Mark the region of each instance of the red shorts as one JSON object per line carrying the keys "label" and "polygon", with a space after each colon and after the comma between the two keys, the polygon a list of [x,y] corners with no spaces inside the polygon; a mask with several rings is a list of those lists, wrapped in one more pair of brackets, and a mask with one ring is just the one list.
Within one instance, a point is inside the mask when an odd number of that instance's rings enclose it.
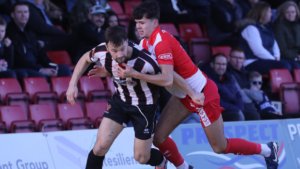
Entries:
{"label": "red shorts", "polygon": [[212,80],[208,79],[207,78],[207,82],[204,88],[203,87],[203,91],[205,98],[204,105],[202,106],[197,105],[193,102],[189,96],[184,97],[186,98],[181,99],[181,101],[186,108],[191,112],[195,112],[199,115],[202,126],[205,127],[209,126],[212,123],[217,120],[224,109],[220,106],[220,96],[218,92],[218,89],[216,85]]}

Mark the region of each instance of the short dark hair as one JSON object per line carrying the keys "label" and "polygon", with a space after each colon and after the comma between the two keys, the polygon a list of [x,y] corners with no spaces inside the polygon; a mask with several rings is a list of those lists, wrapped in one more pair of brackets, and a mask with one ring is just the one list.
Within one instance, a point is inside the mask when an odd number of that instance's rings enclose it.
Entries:
{"label": "short dark hair", "polygon": [[259,72],[255,71],[251,71],[249,74],[249,80],[252,80],[254,78],[262,77],[262,76]]}
{"label": "short dark hair", "polygon": [[215,63],[217,57],[222,57],[226,58],[227,62],[228,61],[228,57],[223,53],[217,53],[213,55],[212,56],[210,62],[213,63]]}
{"label": "short dark hair", "polygon": [[24,5],[28,7],[29,9],[29,4],[30,6],[29,2],[21,1],[17,1],[19,2],[14,3],[12,7],[11,8],[11,13],[13,13],[15,11],[16,7],[17,6]]}
{"label": "short dark hair", "polygon": [[110,42],[115,45],[117,46],[121,46],[120,45],[129,38],[127,38],[127,33],[124,27],[120,26],[112,26],[114,27],[110,27],[106,29],[105,34],[105,39],[106,43]]}
{"label": "short dark hair", "polygon": [[0,25],[4,26],[8,25],[7,24],[6,20],[2,17],[0,15]]}
{"label": "short dark hair", "polygon": [[148,0],[144,1],[134,9],[133,14],[133,19],[143,19],[141,18],[146,17],[148,19],[159,19],[160,17],[160,8],[158,2],[154,0]]}

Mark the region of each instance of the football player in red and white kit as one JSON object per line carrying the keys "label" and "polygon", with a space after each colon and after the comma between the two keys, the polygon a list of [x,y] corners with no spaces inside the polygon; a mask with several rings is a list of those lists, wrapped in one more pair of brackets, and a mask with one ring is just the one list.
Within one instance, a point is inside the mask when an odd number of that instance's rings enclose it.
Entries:
{"label": "football player in red and white kit", "polygon": [[[172,144],[169,143],[168,135],[192,112],[196,112],[199,116],[205,132],[211,146],[216,153],[231,153],[245,155],[261,154],[265,157],[266,163],[268,169],[274,169],[278,167],[278,144],[275,142],[270,142],[267,144],[260,144],[248,141],[244,139],[236,138],[226,138],[224,135],[223,120],[221,114],[223,109],[220,105],[220,98],[217,87],[214,82],[206,77],[192,61],[176,39],[172,35],[165,31],[160,29],[159,24],[159,5],[154,1],[143,1],[140,5],[136,7],[133,13],[133,17],[136,22],[136,27],[139,34],[143,38],[140,44],[145,49],[156,56],[161,69],[162,74],[151,75],[139,73],[127,65],[125,69],[119,69],[121,75],[125,77],[131,77],[143,80],[157,85],[166,87],[173,95],[164,109],[159,119],[154,138],[154,145],[158,147],[173,164],[178,168],[187,168],[188,165],[179,163],[184,163],[183,159],[177,156],[173,157],[172,150]],[[203,93],[205,98],[203,105],[195,104],[197,100],[192,99],[182,90],[173,83],[173,71],[183,77],[188,85],[197,93]]]}

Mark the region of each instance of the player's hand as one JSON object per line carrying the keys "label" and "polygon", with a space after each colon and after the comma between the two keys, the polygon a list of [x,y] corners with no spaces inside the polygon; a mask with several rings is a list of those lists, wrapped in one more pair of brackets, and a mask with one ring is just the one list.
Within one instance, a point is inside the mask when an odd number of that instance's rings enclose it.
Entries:
{"label": "player's hand", "polygon": [[117,72],[118,72],[118,76],[122,78],[132,77],[135,71],[133,68],[123,63],[122,65],[118,65]]}
{"label": "player's hand", "polygon": [[202,93],[195,92],[190,96],[193,102],[199,105],[203,106],[204,105],[205,95]]}
{"label": "player's hand", "polygon": [[78,90],[77,86],[69,86],[66,93],[67,100],[70,104],[74,105],[76,103],[75,100],[77,98],[78,94]]}
{"label": "player's hand", "polygon": [[90,77],[104,77],[108,74],[107,73],[104,67],[102,66],[96,65],[93,67],[94,68],[90,70],[87,75]]}

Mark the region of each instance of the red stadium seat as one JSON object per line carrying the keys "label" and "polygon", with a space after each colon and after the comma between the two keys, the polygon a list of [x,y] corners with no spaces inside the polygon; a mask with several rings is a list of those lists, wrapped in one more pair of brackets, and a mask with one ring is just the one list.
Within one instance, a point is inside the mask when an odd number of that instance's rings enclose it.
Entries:
{"label": "red stadium seat", "polygon": [[294,81],[296,82],[300,82],[300,69],[294,69],[293,73],[294,75]]}
{"label": "red stadium seat", "polygon": [[280,94],[282,103],[283,111],[283,115],[290,116],[294,116],[296,115],[300,117],[300,84],[298,83],[286,83],[281,85],[281,90]]}
{"label": "red stadium seat", "polygon": [[229,57],[231,51],[231,47],[229,46],[212,46],[212,55],[214,55],[220,53],[224,54],[225,56]]}
{"label": "red stadium seat", "polygon": [[63,64],[71,66],[73,66],[71,59],[71,58],[68,52],[64,50],[59,50],[55,51],[47,51],[47,55],[51,61],[57,64]]}
{"label": "red stadium seat", "polygon": [[118,1],[109,1],[107,2],[113,11],[114,12],[118,15],[120,14],[124,14],[124,12],[122,8],[122,7]]}
{"label": "red stadium seat", "polygon": [[2,103],[2,104],[9,105],[18,105],[22,107],[24,111],[28,112],[29,97],[27,93],[23,92],[21,87],[17,79],[11,78],[1,78],[0,81],[0,92]]}
{"label": "red stadium seat", "polygon": [[164,30],[165,30],[174,36],[179,36],[179,33],[177,29],[173,23],[161,23],[160,26],[161,29]]}
{"label": "red stadium seat", "polygon": [[97,100],[106,99],[110,97],[111,96],[111,92],[107,89],[104,86],[103,81],[99,78],[93,77],[91,78],[87,76],[82,76],[79,81],[79,85],[82,92],[83,90],[83,92],[86,97],[88,101],[93,101]]}
{"label": "red stadium seat", "polygon": [[82,109],[80,105],[78,104],[73,105],[69,104],[61,103],[63,104],[58,104],[58,112],[59,118],[63,120],[66,129],[86,129],[93,128],[93,124],[91,120],[88,118],[84,117],[84,114]]}
{"label": "red stadium seat", "polygon": [[56,112],[52,106],[47,104],[33,104],[35,105],[30,105],[30,118],[34,121],[37,126],[38,131],[56,131],[63,130],[63,122],[59,119],[56,118]]}
{"label": "red stadium seat", "polygon": [[86,105],[86,109],[87,117],[88,117],[94,122],[94,126],[97,128],[101,122],[104,114],[107,109],[108,104],[107,101],[103,100],[104,101],[90,102],[86,102],[85,107]]}
{"label": "red stadium seat", "polygon": [[0,133],[6,133],[7,130],[4,122],[0,121]]}
{"label": "red stadium seat", "polygon": [[[66,102],[66,92],[68,88],[71,77],[69,76],[65,77],[52,77],[51,80],[52,91],[56,92],[56,93],[58,96],[61,103]],[[84,101],[84,94],[81,92],[78,93],[77,101],[82,102]]]}
{"label": "red stadium seat", "polygon": [[202,31],[200,26],[196,23],[183,23],[179,24],[179,32],[181,37],[185,42],[189,42],[192,38],[201,38],[199,37],[203,38],[204,36],[204,35],[203,31]]}
{"label": "red stadium seat", "polygon": [[289,71],[290,70],[284,69],[273,69],[271,70],[270,71],[270,75],[271,91],[273,93],[278,93],[281,85],[284,83],[289,83],[293,82],[293,80],[292,76]]}
{"label": "red stadium seat", "polygon": [[5,106],[1,107],[0,117],[2,121],[4,121],[9,132],[34,132],[35,128],[35,126],[34,122],[28,119],[28,116],[26,112],[19,106]]}
{"label": "red stadium seat", "polygon": [[24,83],[24,87],[26,92],[28,92],[32,102],[37,104],[44,103],[48,103],[54,105],[56,105],[57,101],[57,97],[56,93],[52,92],[50,88],[50,86],[47,81],[46,78],[40,77],[29,77],[23,79]]}
{"label": "red stadium seat", "polygon": [[190,52],[190,56],[195,64],[197,65],[205,63],[208,63],[210,59],[211,53],[211,48],[209,44],[209,40],[206,38],[194,38],[190,41],[189,46]]}
{"label": "red stadium seat", "polygon": [[126,14],[131,18],[134,8],[138,6],[141,2],[139,1],[124,1],[124,8],[125,14]]}

